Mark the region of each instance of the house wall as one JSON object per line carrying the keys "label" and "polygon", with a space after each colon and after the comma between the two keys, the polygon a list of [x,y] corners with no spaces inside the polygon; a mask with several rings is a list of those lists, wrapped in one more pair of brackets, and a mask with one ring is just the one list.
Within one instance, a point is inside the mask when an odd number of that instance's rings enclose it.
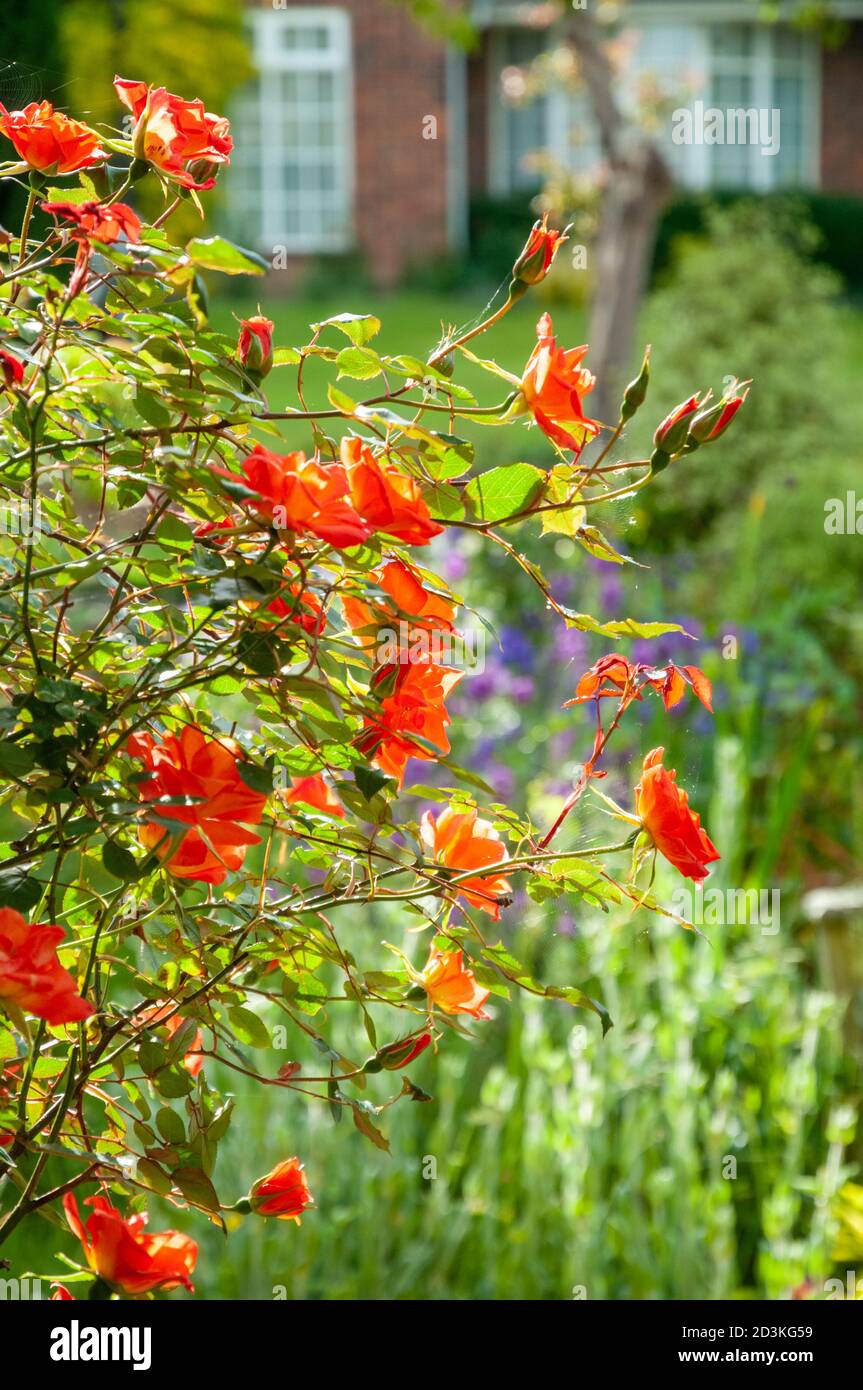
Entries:
{"label": "house wall", "polygon": [[822,57],[821,187],[826,191],[843,192],[863,195],[863,22],[854,22],[847,41],[836,51],[825,50]]}
{"label": "house wall", "polygon": [[485,193],[488,187],[488,156],[490,84],[495,78],[490,71],[489,34],[484,32],[476,49],[469,55],[467,70],[468,94],[468,160],[469,186],[471,193]]}
{"label": "house wall", "polygon": [[[354,208],[356,243],[376,283],[385,286],[395,284],[409,266],[446,252],[448,244],[447,196],[448,146],[445,47],[420,31],[407,12],[385,0],[315,0],[323,6],[335,6],[351,14],[354,79],[354,116],[356,164]],[[308,6],[309,0],[280,0],[277,10]],[[431,127],[429,116],[436,122],[436,138],[425,138]]]}

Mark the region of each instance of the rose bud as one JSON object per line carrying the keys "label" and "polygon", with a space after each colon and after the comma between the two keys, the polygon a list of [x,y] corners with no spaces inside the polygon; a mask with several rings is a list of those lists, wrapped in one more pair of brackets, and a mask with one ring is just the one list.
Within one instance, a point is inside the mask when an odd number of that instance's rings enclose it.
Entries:
{"label": "rose bud", "polygon": [[377,1052],[375,1060],[386,1070],[395,1070],[403,1068],[411,1062],[429,1046],[432,1040],[431,1032],[424,1032],[418,1036],[411,1037],[386,1045]]}
{"label": "rose bud", "polygon": [[300,1224],[300,1215],[313,1201],[303,1170],[303,1166],[297,1157],[292,1157],[281,1163],[267,1175],[253,1184],[248,1199],[252,1211],[261,1216],[273,1216],[284,1220],[291,1219]]}
{"label": "rose bud", "polygon": [[536,285],[546,278],[559,248],[567,239],[568,227],[563,233],[547,227],[548,213],[534,224],[526,244],[513,266],[512,275],[513,282],[528,286]]}
{"label": "rose bud", "polygon": [[728,427],[739,409],[747,398],[749,383],[745,383],[740,393],[731,397],[724,397],[711,407],[696,415],[690,426],[688,439],[689,447],[694,448],[719,438]]}
{"label": "rose bud", "polygon": [[700,400],[698,395],[694,395],[670,412],[658,427],[654,435],[654,446],[671,455],[679,451],[685,443],[689,429],[690,419],[708,399]]}
{"label": "rose bud", "polygon": [[624,394],[620,412],[620,421],[622,425],[633,417],[643,404],[646,398],[650,374],[650,360],[651,348],[649,344],[646,349],[639,375],[627,387]]}
{"label": "rose bud", "polygon": [[259,378],[265,377],[273,367],[273,357],[272,336],[274,328],[273,322],[259,314],[249,319],[241,321],[237,349],[239,360],[245,369]]}

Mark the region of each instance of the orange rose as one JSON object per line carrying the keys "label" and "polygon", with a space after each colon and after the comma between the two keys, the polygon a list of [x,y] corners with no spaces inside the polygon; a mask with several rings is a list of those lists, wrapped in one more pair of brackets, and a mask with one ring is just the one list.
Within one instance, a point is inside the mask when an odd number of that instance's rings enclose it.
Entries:
{"label": "orange rose", "polygon": [[[190,1045],[183,1057],[183,1066],[193,1078],[199,1074],[204,1064],[203,1047],[203,1036],[200,1028],[198,1028]],[[135,1017],[135,1025],[160,1024],[175,1006],[170,1000],[162,1003],[158,1003],[137,1013]],[[187,1021],[180,1013],[173,1013],[164,1023],[168,1035],[171,1039]]]}
{"label": "orange rose", "polygon": [[313,591],[303,589],[301,582],[292,582],[287,587],[288,599],[280,595],[267,603],[264,610],[260,604],[256,616],[259,621],[269,622],[264,613],[272,613],[279,622],[280,632],[289,636],[288,626],[294,624],[311,636],[319,636],[326,629],[326,616],[321,601]]}
{"label": "orange rose", "polygon": [[[182,187],[205,191],[215,184],[214,166],[229,163],[232,146],[228,119],[206,112],[200,100],[187,101],[161,88],[148,87],[146,83],[114,78],[114,86],[120,100],[133,115],[135,122],[132,139],[136,156],[152,164],[162,173]],[[199,173],[208,176],[197,179]]]}
{"label": "orange rose", "polygon": [[269,373],[273,364],[273,350],[272,339],[274,328],[274,323],[260,314],[240,322],[237,352],[238,358],[245,368],[256,373],[261,377]]}
{"label": "orange rose", "polygon": [[300,1224],[301,1213],[314,1202],[303,1171],[303,1166],[297,1157],[292,1157],[281,1163],[265,1177],[254,1183],[249,1194],[249,1201],[253,1211],[262,1216],[273,1216],[283,1220],[293,1220]]}
{"label": "orange rose", "polygon": [[[374,599],[367,602],[347,597],[341,600],[347,622],[354,631],[384,626],[393,626],[404,614],[410,618],[410,626],[430,630],[452,631],[455,609],[448,600],[427,590],[414,569],[400,560],[391,560],[380,569],[369,574],[368,578],[388,595],[392,602]],[[360,639],[364,646],[375,642],[372,633],[364,632]]]}
{"label": "orange rose", "polygon": [[541,221],[536,221],[525,246],[514,264],[512,274],[513,280],[531,286],[539,283],[546,278],[559,248],[568,239],[566,234],[547,228],[548,215],[546,212]]}
{"label": "orange rose", "polygon": [[87,1262],[93,1272],[116,1290],[135,1296],[158,1290],[169,1290],[181,1285],[193,1292],[190,1276],[195,1267],[198,1250],[196,1242],[179,1231],[171,1230],[149,1235],[144,1230],[147,1219],[146,1214],[136,1214],[127,1219],[101,1195],[86,1200],[85,1205],[93,1208],[93,1214],[82,1223],[74,1194],[67,1192],[62,1201],[69,1227],[81,1242]]}
{"label": "orange rose", "polygon": [[461,951],[443,952],[432,948],[427,963],[418,980],[429,996],[430,1003],[448,1014],[464,1013],[478,1019],[486,1019],[490,1017],[482,1009],[491,992],[480,987],[472,971],[463,967]]}
{"label": "orange rose", "polygon": [[18,912],[10,908],[0,908],[0,1005],[5,1001],[17,1008],[42,1018],[51,1026],[83,1021],[95,1012],[94,1007],[78,994],[75,979],[60,963],[56,948],[65,935],[63,928],[53,925],[29,925]]}
{"label": "orange rose", "polygon": [[521,385],[523,399],[540,428],[553,442],[566,449],[580,451],[584,444],[600,432],[599,423],[584,416],[581,398],[593,389],[595,382],[593,374],[579,365],[589,349],[586,345],[568,350],[559,349],[556,344],[551,317],[546,312],[540,319],[537,326],[538,342],[526,366]]}
{"label": "orange rose", "polygon": [[460,679],[462,673],[438,667],[430,663],[406,664],[381,667],[372,679],[372,692],[385,690],[379,710],[365,718],[367,733],[361,735],[357,745],[361,753],[370,754],[379,769],[396,780],[401,787],[409,758],[434,761],[435,753],[414,741],[417,737],[431,744],[444,755],[450,750],[445,727],[451,722],[443,701]]}
{"label": "orange rose", "polygon": [[9,138],[19,156],[32,168],[46,174],[68,174],[87,168],[106,159],[107,151],[101,147],[99,135],[87,126],[55,110],[48,101],[28,104],[23,110],[9,112],[0,102],[0,131]]}
{"label": "orange rose", "polygon": [[644,758],[642,779],[636,787],[636,813],[657,849],[682,875],[700,883],[707,877],[710,864],[721,857],[700,823],[700,817],[689,808],[687,794],[676,785],[676,771],[666,771],[662,764],[664,749],[659,746]]}
{"label": "orange rose", "polygon": [[343,818],[345,813],[341,803],[335,794],[320,775],[315,774],[300,778],[291,778],[292,785],[290,790],[283,793],[283,800],[290,804],[300,803],[336,817]]}
{"label": "orange rose", "polygon": [[165,735],[159,744],[148,734],[131,736],[127,744],[130,754],[143,759],[152,776],[138,788],[142,799],[196,797],[193,805],[164,806],[163,817],[172,822],[181,822],[191,827],[176,846],[177,829],[159,820],[146,820],[138,832],[142,843],[165,861],[165,867],[175,876],[213,884],[222,884],[228,872],[241,868],[247,846],[259,843],[259,837],[242,828],[246,824],[258,824],[268,798],[245,784],[238,771],[242,753],[232,741],[211,739],[195,726],[185,726],[179,736]]}
{"label": "orange rose", "polygon": [[[488,822],[478,819],[476,810],[461,812],[448,808],[436,818],[428,811],[422,816],[421,837],[436,861],[457,872],[500,865],[507,860],[507,853],[496,832]],[[511,891],[510,881],[501,875],[478,875],[463,880],[456,885],[456,892],[464,896],[467,901],[496,920],[500,919],[500,905],[495,899],[508,896]]]}
{"label": "orange rose", "polygon": [[302,452],[293,452],[285,456],[277,455],[258,444],[242,463],[244,479],[238,479],[223,470],[216,470],[231,481],[240,482],[259,496],[246,504],[257,516],[279,529],[312,534],[338,548],[352,547],[366,540],[373,530],[346,499],[348,485],[343,469],[337,465],[323,465],[316,459],[307,459]]}
{"label": "orange rose", "polygon": [[352,501],[357,510],[373,528],[411,545],[425,545],[445,528],[432,520],[417,483],[384,456],[377,456],[359,438],[352,437],[341,440],[341,458],[347,473]]}
{"label": "orange rose", "polygon": [[115,242],[123,235],[130,243],[138,243],[140,239],[141,222],[132,209],[123,203],[105,205],[93,200],[78,204],[59,202],[43,202],[40,207],[47,213],[61,217],[74,225],[74,237],[95,240],[108,245]]}

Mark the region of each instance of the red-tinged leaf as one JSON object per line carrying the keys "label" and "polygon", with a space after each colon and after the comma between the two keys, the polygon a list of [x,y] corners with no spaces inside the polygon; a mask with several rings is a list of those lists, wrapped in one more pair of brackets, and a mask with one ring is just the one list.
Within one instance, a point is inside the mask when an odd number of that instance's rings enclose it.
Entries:
{"label": "red-tinged leaf", "polygon": [[676,667],[671,666],[662,690],[663,701],[665,709],[669,710],[679,704],[686,692],[686,682],[680,671]]}
{"label": "red-tinged leaf", "polygon": [[712,684],[700,669],[693,666],[685,666],[681,668],[689,681],[696,696],[707,710],[713,714],[712,693]]}

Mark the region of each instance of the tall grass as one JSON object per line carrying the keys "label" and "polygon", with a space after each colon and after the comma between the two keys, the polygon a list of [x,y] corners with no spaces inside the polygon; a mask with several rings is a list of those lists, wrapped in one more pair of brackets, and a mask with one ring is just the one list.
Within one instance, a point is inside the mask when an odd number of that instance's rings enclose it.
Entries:
{"label": "tall grass", "polygon": [[[852,1127],[852,1111],[839,1101],[843,1084],[838,1004],[826,994],[803,983],[804,954],[791,937],[792,907],[783,903],[783,925],[775,935],[747,925],[708,928],[705,938],[641,913],[616,919],[581,912],[573,936],[555,935],[555,916],[533,908],[515,932],[513,947],[548,979],[580,978],[588,961],[616,1024],[604,1041],[588,1016],[521,998],[499,1006],[472,1044],[449,1035],[438,1057],[424,1056],[411,1070],[412,1079],[435,1095],[433,1104],[401,1103],[383,1117],[392,1156],[332,1122],[329,1111],[278,1091],[242,1090],[238,1122],[221,1148],[219,1168],[236,1179],[238,1195],[273,1162],[295,1151],[303,1157],[318,1207],[301,1226],[236,1217],[229,1243],[213,1228],[203,1237],[199,1285],[203,1296],[317,1298],[661,1298],[786,1297],[797,1282],[829,1272],[832,1233],[828,1205],[846,1175],[841,1158]],[[727,807],[744,804],[740,765],[721,744],[717,795]],[[678,881],[670,870],[657,884],[667,902]]]}

